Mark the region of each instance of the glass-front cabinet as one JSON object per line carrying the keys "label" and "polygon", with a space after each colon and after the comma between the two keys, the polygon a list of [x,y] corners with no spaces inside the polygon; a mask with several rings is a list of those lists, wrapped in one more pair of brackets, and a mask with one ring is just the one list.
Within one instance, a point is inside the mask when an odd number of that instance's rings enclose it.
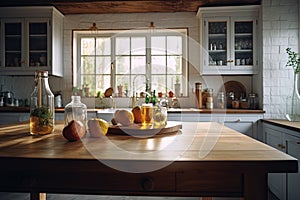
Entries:
{"label": "glass-front cabinet", "polygon": [[200,35],[201,53],[201,70],[202,74],[256,74],[258,71],[258,60],[257,53],[258,39],[257,30],[258,26],[257,23],[258,11],[256,6],[240,6],[238,7],[222,7],[225,9],[215,8],[200,8],[198,14],[200,17],[200,25],[201,31]]}
{"label": "glass-front cabinet", "polygon": [[22,57],[22,48],[23,24],[21,21],[17,20],[11,20],[11,21],[3,23],[4,35],[4,55],[3,64],[8,67],[20,67],[22,63],[23,58]]}
{"label": "glass-front cabinet", "polygon": [[[62,76],[63,40],[63,15],[52,7],[26,7],[22,8],[18,7],[13,8],[7,7],[9,8],[0,8],[1,34],[1,46],[0,50],[1,52],[0,72],[4,75],[34,75],[35,70],[48,70],[50,75]],[[10,16],[14,12],[14,17]]]}
{"label": "glass-front cabinet", "polygon": [[28,47],[29,57],[29,66],[31,67],[35,66],[37,67],[42,66],[40,67],[48,66],[48,55],[47,57],[48,49],[48,40],[49,36],[48,31],[48,21],[40,21],[32,22],[32,21],[27,24],[29,32],[28,36],[30,37],[28,39],[29,43]]}

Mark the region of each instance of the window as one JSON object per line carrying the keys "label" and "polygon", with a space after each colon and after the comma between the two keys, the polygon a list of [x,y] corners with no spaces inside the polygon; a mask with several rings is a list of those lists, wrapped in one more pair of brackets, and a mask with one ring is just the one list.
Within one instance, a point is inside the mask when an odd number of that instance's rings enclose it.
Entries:
{"label": "window", "polygon": [[150,91],[162,92],[164,95],[170,91],[175,92],[175,83],[181,83],[180,94],[174,94],[178,96],[187,96],[187,76],[188,72],[187,65],[187,29],[176,29],[174,30],[161,30],[149,33],[149,30],[111,31],[100,31],[96,34],[88,31],[74,31],[74,48],[73,59],[74,65],[73,82],[74,86],[80,88],[84,85],[89,85],[92,97],[100,91],[103,93],[109,87],[113,87],[116,94],[118,85],[123,85],[123,93],[119,95],[123,97],[130,96],[137,93],[138,95],[146,90],[146,83],[148,84]]}

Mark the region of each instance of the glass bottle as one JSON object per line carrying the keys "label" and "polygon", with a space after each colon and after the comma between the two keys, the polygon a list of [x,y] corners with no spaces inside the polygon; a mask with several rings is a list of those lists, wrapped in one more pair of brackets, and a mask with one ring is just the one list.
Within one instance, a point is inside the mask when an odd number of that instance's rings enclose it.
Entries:
{"label": "glass bottle", "polygon": [[33,93],[31,94],[30,109],[30,134],[33,135],[42,135],[52,133],[54,130],[55,113],[54,104],[54,96],[50,89],[48,81],[48,71],[36,71],[35,76],[35,87]]}
{"label": "glass bottle", "polygon": [[83,103],[81,101],[81,97],[79,96],[71,96],[71,102],[66,105],[64,111],[64,120],[65,126],[69,124],[72,120],[75,120],[81,122],[86,129],[87,117],[87,106]]}

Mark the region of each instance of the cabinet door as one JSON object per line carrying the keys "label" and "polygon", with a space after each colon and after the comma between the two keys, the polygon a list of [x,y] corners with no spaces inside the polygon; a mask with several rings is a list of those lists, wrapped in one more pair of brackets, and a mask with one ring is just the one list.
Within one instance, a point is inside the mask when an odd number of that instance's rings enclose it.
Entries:
{"label": "cabinet door", "polygon": [[298,173],[288,173],[287,176],[287,199],[292,200],[298,200],[300,196],[300,192],[299,188],[300,182],[300,138],[289,135],[287,135],[286,138],[286,144],[287,150],[286,150],[288,154],[298,159]]}
{"label": "cabinet door", "polygon": [[[286,177],[285,173],[269,173],[268,178],[268,185],[272,193],[273,193],[281,200],[285,200],[286,198]],[[265,141],[267,144],[281,151],[285,151],[284,150],[285,145],[283,143],[284,133],[281,132],[270,128],[268,127],[264,127]]]}
{"label": "cabinet door", "polygon": [[204,36],[203,45],[204,50],[203,53],[203,72],[209,73],[213,73],[220,70],[220,71],[225,70],[230,70],[230,66],[232,61],[234,60],[230,60],[230,39],[229,41],[230,30],[229,17],[221,17],[219,18],[205,18],[203,22],[203,38]]}
{"label": "cabinet door", "polygon": [[28,49],[27,62],[27,64],[28,62],[30,67],[44,67],[48,66],[48,59],[49,35],[48,20],[46,19],[37,19],[39,20],[28,19],[26,24],[28,32]]}
{"label": "cabinet door", "polygon": [[252,18],[244,18],[238,17],[240,18],[232,18],[231,28],[232,32],[231,44],[232,48],[232,53],[231,57],[234,61],[234,70],[239,70],[247,72],[247,71],[255,73],[257,69],[256,62],[256,45],[255,41],[257,41],[256,35],[254,30],[256,30],[256,20]]}
{"label": "cabinet door", "polygon": [[203,45],[201,49],[202,74],[230,74],[234,75],[241,74],[255,74],[258,72],[257,67],[258,62],[256,50],[258,45],[258,31],[257,20],[259,11],[258,7],[243,6],[232,8],[225,7],[221,8],[200,8],[198,14],[201,20],[200,29],[201,27],[200,41]]}
{"label": "cabinet door", "polygon": [[2,43],[3,52],[2,59],[2,66],[5,67],[13,69],[14,68],[20,68],[24,63],[24,58],[22,52],[24,48],[23,41],[24,29],[23,27],[24,25],[22,20],[9,19],[11,20],[3,20],[1,25],[2,29],[2,36],[3,34]]}

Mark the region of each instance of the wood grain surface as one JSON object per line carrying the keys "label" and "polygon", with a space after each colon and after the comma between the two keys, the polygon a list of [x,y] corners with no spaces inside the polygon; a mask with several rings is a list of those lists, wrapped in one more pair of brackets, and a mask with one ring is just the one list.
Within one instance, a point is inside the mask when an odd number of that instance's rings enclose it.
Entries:
{"label": "wood grain surface", "polygon": [[267,173],[292,172],[298,172],[298,163],[296,159],[269,146],[217,123],[211,122],[202,122],[196,123],[182,122],[182,129],[176,134],[154,137],[144,138],[122,135],[109,135],[98,138],[92,138],[88,136],[79,141],[69,143],[61,134],[63,126],[62,122],[57,122],[55,126],[55,133],[38,137],[29,135],[29,123],[23,123],[4,126],[0,126],[0,190],[7,191],[31,192],[32,194],[48,192],[58,193],[128,195],[173,196],[225,196],[242,197],[246,200],[267,200]]}

